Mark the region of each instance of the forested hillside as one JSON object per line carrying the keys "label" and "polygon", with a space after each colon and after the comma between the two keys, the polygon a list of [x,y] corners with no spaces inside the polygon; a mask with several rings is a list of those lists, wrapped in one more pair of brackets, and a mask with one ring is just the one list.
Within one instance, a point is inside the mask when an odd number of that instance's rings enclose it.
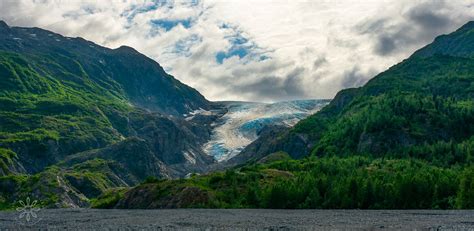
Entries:
{"label": "forested hillside", "polygon": [[248,146],[239,156],[252,155],[260,158],[223,173],[215,173],[178,181],[149,181],[131,190],[104,195],[94,206],[100,207],[133,208],[187,207],[253,207],[276,208],[360,208],[367,209],[474,208],[474,49],[474,23],[470,22],[451,34],[438,37],[433,43],[416,52],[412,56],[375,77],[362,87],[343,90],[322,110],[298,123],[293,129],[261,137]]}
{"label": "forested hillside", "polygon": [[165,180],[149,179],[142,184],[130,190],[126,189],[111,191],[99,197],[92,205],[97,208],[203,208],[244,208],[327,209],[441,209],[474,208],[473,187],[474,167],[453,166],[443,168],[434,166],[422,161],[411,159],[389,159],[362,157],[335,157],[311,158],[300,160],[285,159],[280,156],[279,160],[248,165],[244,167],[202,176],[196,176],[186,180]]}
{"label": "forested hillside", "polygon": [[471,47],[474,40],[474,23],[470,22],[451,34],[439,37],[431,44],[417,51],[414,55],[375,77],[362,87],[343,90],[337,94],[330,104],[319,112],[301,121],[291,131],[286,131],[275,137],[256,141],[256,143],[271,143],[272,145],[257,146],[251,145],[242,153],[253,152],[263,155],[279,151],[284,151],[297,158],[309,155],[324,156],[333,156],[368,155],[374,157],[392,157],[401,158],[412,157],[426,160],[434,164],[443,166],[472,161],[474,126],[474,52]]}

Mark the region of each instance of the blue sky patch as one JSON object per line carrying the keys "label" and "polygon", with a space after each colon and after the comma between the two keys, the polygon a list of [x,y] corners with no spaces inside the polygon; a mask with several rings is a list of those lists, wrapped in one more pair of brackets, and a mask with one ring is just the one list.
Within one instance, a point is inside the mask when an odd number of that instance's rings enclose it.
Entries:
{"label": "blue sky patch", "polygon": [[239,58],[242,58],[246,56],[249,52],[247,48],[243,47],[238,47],[236,48],[231,49],[227,52],[223,52],[223,51],[217,53],[216,58],[217,62],[221,64],[222,64],[224,60],[233,56],[239,56]]}
{"label": "blue sky patch", "polygon": [[189,57],[191,54],[190,50],[192,46],[198,43],[202,42],[202,38],[197,35],[198,34],[194,34],[192,35],[187,37],[179,40],[179,41],[176,42],[173,48],[172,53],[180,54],[186,56],[184,57]]}
{"label": "blue sky patch", "polygon": [[[226,51],[221,51],[216,54],[216,61],[220,64],[222,64],[224,60],[230,58],[234,56],[238,56],[239,58],[243,58],[247,56],[247,55],[251,55],[254,56],[253,51],[258,48],[257,47],[254,43],[251,42],[246,38],[239,32],[237,32],[234,35],[226,37],[231,44],[231,47]],[[226,24],[222,24],[222,28],[231,28],[232,30],[232,27]]]}
{"label": "blue sky patch", "polygon": [[191,27],[192,25],[192,19],[190,18],[187,19],[177,20],[160,19],[156,20],[151,20],[150,23],[155,26],[158,27],[165,29],[165,31],[168,31],[180,24],[185,28],[187,29]]}
{"label": "blue sky patch", "polygon": [[172,5],[170,5],[170,2],[162,1],[153,1],[148,4],[142,5],[137,4],[132,6],[128,9],[124,11],[124,12],[120,15],[126,17],[129,22],[138,14],[145,13],[151,11],[157,10],[158,8],[168,6],[168,8],[172,7]]}

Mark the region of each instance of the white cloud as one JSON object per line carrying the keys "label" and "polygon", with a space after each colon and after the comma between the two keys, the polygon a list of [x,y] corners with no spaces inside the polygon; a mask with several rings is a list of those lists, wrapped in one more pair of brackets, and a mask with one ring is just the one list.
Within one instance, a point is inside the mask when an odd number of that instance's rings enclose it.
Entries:
{"label": "white cloud", "polygon": [[[400,61],[422,46],[432,41],[436,35],[450,32],[473,18],[473,1],[415,1],[411,0],[395,1],[365,0],[331,1],[206,1],[202,2],[98,1],[61,1],[7,0],[0,2],[0,18],[12,25],[29,27],[34,26],[45,28],[69,36],[80,36],[105,46],[114,48],[124,44],[131,46],[156,60],[178,79],[196,88],[210,100],[233,100],[274,101],[301,98],[331,98],[342,88],[361,85],[377,73]],[[158,27],[151,20],[175,21],[166,29]],[[235,55],[218,62],[215,56],[219,53]],[[235,44],[231,41],[236,38],[242,39],[241,44]]]}

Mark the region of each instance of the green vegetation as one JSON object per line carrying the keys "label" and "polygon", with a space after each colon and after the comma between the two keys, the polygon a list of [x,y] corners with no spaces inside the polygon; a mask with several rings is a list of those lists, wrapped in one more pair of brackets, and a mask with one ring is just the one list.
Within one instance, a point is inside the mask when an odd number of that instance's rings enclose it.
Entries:
{"label": "green vegetation", "polygon": [[122,198],[123,198],[125,191],[126,193],[127,188],[115,188],[108,190],[98,197],[91,200],[91,207],[96,208],[103,208],[101,209],[111,208]]}
{"label": "green vegetation", "polygon": [[10,174],[11,171],[10,166],[14,165],[13,164],[13,159],[17,158],[17,154],[14,152],[8,149],[0,148],[0,171],[4,174],[0,174],[1,175],[6,175]]}
{"label": "green vegetation", "polygon": [[[474,80],[474,65],[471,59],[440,56],[425,58],[415,58],[409,59],[381,74],[361,88],[343,92],[338,95],[333,103],[318,113],[300,122],[292,132],[307,134],[316,141],[311,154],[319,156],[332,156],[367,155],[375,157],[392,157],[401,158],[412,157],[427,160],[438,166],[447,166],[458,163],[472,162],[472,152],[474,137],[474,88],[472,84]],[[344,106],[336,105],[342,101]]]}
{"label": "green vegetation", "polygon": [[[42,167],[44,163],[50,163],[62,155],[66,155],[116,142],[120,139],[120,135],[113,126],[120,122],[113,119],[127,114],[132,110],[115,90],[104,90],[99,84],[92,82],[85,77],[83,72],[74,73],[66,71],[70,68],[47,56],[23,55],[0,51],[0,147],[13,150],[22,147],[22,155],[28,155],[32,158],[41,158],[38,167]],[[52,157],[44,155],[54,149],[61,153],[54,153]],[[54,73],[58,71],[62,74]]]}
{"label": "green vegetation", "polygon": [[[100,207],[94,198],[99,197],[103,205],[106,196],[99,196],[111,192],[109,191],[117,192],[124,189],[126,185],[118,175],[113,171],[124,172],[126,170],[117,167],[115,161],[108,161],[100,159],[93,159],[68,167],[50,166],[40,173],[28,175],[24,174],[9,174],[0,178],[0,208],[7,209],[15,208],[17,201],[32,197],[39,202],[39,206],[46,207],[67,207],[69,202],[73,202],[86,207],[92,204]],[[71,198],[67,200],[64,198]]]}
{"label": "green vegetation", "polygon": [[[164,208],[187,207],[226,208],[286,208],[411,209],[474,209],[474,49],[474,24],[470,23],[452,34],[439,38],[407,59],[375,77],[363,87],[341,91],[327,107],[297,124],[294,128],[254,145],[255,157],[264,157],[230,170],[174,180],[154,178],[175,172],[170,166],[187,167],[181,164],[185,159],[180,153],[197,148],[205,141],[209,130],[176,118],[172,119],[149,111],[178,115],[200,108],[209,109],[209,103],[198,93],[169,76],[155,63],[130,48],[108,49],[100,48],[93,49],[81,39],[55,45],[45,38],[30,42],[27,34],[22,41],[31,46],[18,47],[18,43],[2,35],[0,46],[0,209],[14,209],[16,201],[32,195],[45,207],[64,207],[73,203],[82,207],[109,208]],[[142,181],[139,186],[128,188]]]}
{"label": "green vegetation", "polygon": [[[299,122],[291,131],[276,138],[276,146],[294,156],[301,156],[300,149],[292,149],[293,137],[307,137],[311,148],[307,150],[310,157],[303,160],[277,163],[262,167],[291,173],[295,177],[285,178],[269,184],[257,182],[252,190],[245,192],[257,203],[243,204],[247,206],[278,208],[418,208],[474,208],[473,202],[474,130],[474,64],[472,46],[474,39],[472,22],[456,32],[438,39],[432,44],[420,50],[416,54],[375,77],[361,88],[342,90],[329,105],[319,112]],[[268,154],[276,150],[262,150]],[[451,41],[458,41],[466,44],[459,44]]]}
{"label": "green vegetation", "polygon": [[[474,41],[474,24],[471,22],[452,34],[437,38],[434,43],[422,49],[407,59],[375,77],[361,88],[341,90],[330,104],[319,112],[299,122],[294,128],[275,137],[266,137],[249,150],[259,156],[267,156],[259,161],[225,172],[193,177],[187,180],[148,181],[124,194],[114,207],[121,208],[198,207],[241,208],[308,208],[413,209],[435,209],[474,208],[474,54],[472,48]],[[189,187],[201,189],[205,198],[194,202],[184,203],[187,199],[175,196]],[[284,151],[294,158],[307,157],[300,160],[285,160]],[[141,199],[139,193],[148,195]]]}
{"label": "green vegetation", "polygon": [[199,108],[209,109],[209,102],[195,90],[183,84],[167,74],[159,64],[129,47],[109,49],[80,38],[68,38],[37,28],[8,27],[1,21],[0,46],[0,208],[13,208],[16,201],[30,196],[40,201],[42,206],[60,207],[74,205],[87,207],[92,199],[111,189],[138,184],[149,174],[158,177],[167,172],[168,162],[178,165],[185,161],[181,156],[175,155],[183,150],[171,150],[167,147],[190,149],[202,142],[204,128],[194,128],[192,124],[178,118],[171,119],[168,115],[179,116]]}
{"label": "green vegetation", "polygon": [[470,168],[464,170],[464,171],[460,177],[460,183],[459,192],[457,198],[456,204],[458,208],[468,208],[473,209],[474,207],[474,167],[471,166]]}
{"label": "green vegetation", "polygon": [[[436,167],[424,161],[412,159],[390,159],[362,157],[330,157],[318,158],[312,157],[303,160],[277,161],[265,164],[254,164],[235,169],[179,180],[149,180],[125,193],[121,191],[114,194],[107,194],[98,199],[94,204],[96,208],[110,208],[116,206],[120,208],[200,207],[209,208],[275,208],[294,209],[298,208],[345,209],[437,209],[474,208],[473,199],[473,167],[469,166]],[[178,194],[187,188],[196,188],[204,192],[205,198],[198,200],[191,200]],[[194,198],[198,194],[194,193],[187,196]]]}

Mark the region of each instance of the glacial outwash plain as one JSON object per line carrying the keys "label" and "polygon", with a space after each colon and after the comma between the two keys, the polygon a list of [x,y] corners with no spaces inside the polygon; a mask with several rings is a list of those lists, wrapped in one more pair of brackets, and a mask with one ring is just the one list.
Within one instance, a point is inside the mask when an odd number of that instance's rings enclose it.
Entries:
{"label": "glacial outwash plain", "polygon": [[[225,1],[177,1],[111,2],[105,8],[102,2],[25,1],[0,1],[0,230],[447,230],[474,230],[474,37],[473,4],[468,1],[409,1],[395,13],[395,2],[384,1],[388,10],[377,14],[393,14],[374,21],[370,5],[382,4],[369,1],[347,8],[348,1],[299,2],[291,9],[292,3],[273,2],[267,11],[257,11],[265,1],[252,3]],[[322,9],[319,15],[332,18],[326,23],[317,23],[312,12]],[[99,33],[92,33],[96,25],[108,21]],[[289,29],[275,34],[276,24]],[[313,33],[327,27],[325,36]],[[361,22],[351,24],[346,20],[351,17]],[[244,18],[261,18],[248,24]],[[10,12],[17,12],[25,17],[13,17]],[[218,10],[229,15],[216,17]],[[257,28],[264,21],[269,28]],[[239,15],[229,5],[240,9]],[[118,17],[112,24],[109,17]],[[58,22],[50,21],[55,14]]]}

